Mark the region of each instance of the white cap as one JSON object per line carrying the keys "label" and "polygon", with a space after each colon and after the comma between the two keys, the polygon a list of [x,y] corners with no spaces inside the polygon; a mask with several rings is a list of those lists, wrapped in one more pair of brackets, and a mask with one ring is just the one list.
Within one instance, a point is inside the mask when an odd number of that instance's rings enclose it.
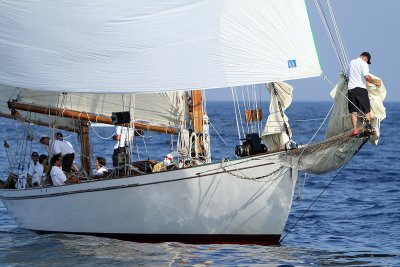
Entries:
{"label": "white cap", "polygon": [[39,142],[43,140],[41,139],[48,138],[49,138],[48,135],[41,135],[40,140],[39,138]]}

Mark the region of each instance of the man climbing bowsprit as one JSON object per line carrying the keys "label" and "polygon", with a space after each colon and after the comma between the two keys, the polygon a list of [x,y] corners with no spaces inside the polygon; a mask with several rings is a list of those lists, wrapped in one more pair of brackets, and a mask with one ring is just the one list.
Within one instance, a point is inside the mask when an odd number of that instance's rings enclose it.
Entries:
{"label": "man climbing bowsprit", "polygon": [[371,115],[370,113],[371,109],[370,102],[366,85],[366,81],[379,87],[381,86],[381,81],[371,77],[369,71],[369,64],[371,64],[371,56],[369,52],[362,52],[358,58],[351,60],[349,67],[348,78],[349,76],[348,87],[348,105],[349,113],[351,113],[351,117],[353,128],[352,135],[357,135],[359,134],[357,126],[357,112],[362,112],[366,117],[368,124],[371,119]]}

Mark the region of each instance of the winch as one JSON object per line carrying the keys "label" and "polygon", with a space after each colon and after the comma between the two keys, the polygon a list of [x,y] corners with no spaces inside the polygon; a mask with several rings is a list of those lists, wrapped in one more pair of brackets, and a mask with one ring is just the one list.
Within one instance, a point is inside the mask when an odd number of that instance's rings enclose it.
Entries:
{"label": "winch", "polygon": [[262,145],[261,139],[258,134],[259,133],[249,133],[251,134],[246,134],[246,138],[241,140],[245,140],[242,145],[237,145],[235,149],[235,154],[239,157],[243,157],[267,152],[267,148],[263,143]]}

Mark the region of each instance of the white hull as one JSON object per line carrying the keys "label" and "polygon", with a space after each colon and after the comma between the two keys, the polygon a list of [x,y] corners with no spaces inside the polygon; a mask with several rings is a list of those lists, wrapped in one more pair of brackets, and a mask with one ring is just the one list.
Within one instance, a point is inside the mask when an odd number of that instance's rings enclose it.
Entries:
{"label": "white hull", "polygon": [[[279,154],[255,156],[222,163],[211,164],[185,169],[124,178],[97,181],[78,184],[37,189],[1,190],[0,197],[12,216],[21,228],[38,231],[80,233],[85,234],[114,235],[118,237],[129,236],[134,240],[159,241],[184,241],[196,243],[200,242],[243,243],[276,243],[284,228],[291,206],[294,189],[298,172],[279,164],[277,158]],[[253,241],[245,237],[258,237],[265,241]],[[274,241],[266,241],[266,237],[271,237]],[[263,176],[267,176],[254,180],[245,178],[257,178]],[[184,239],[185,235],[191,239]]]}

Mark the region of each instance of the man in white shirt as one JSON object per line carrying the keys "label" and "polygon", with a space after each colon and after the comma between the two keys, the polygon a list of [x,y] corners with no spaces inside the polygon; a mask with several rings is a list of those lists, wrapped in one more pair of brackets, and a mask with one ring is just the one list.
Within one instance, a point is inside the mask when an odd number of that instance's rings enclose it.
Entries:
{"label": "man in white shirt", "polygon": [[71,172],[72,166],[75,156],[75,152],[72,146],[73,145],[68,144],[65,142],[58,140],[52,140],[47,136],[45,135],[40,138],[40,143],[46,145],[50,148],[49,152],[51,156],[59,154],[62,158],[62,167],[64,171],[68,173]]}
{"label": "man in white shirt", "polygon": [[114,146],[114,149],[112,157],[113,162],[113,166],[116,167],[120,165],[126,164],[130,162],[129,151],[129,146],[134,136],[134,129],[129,127],[120,126],[116,126],[116,131],[114,135],[113,136],[113,140],[117,141],[116,142]]}
{"label": "man in white shirt", "polygon": [[369,70],[368,64],[371,64],[371,56],[369,52],[364,52],[360,54],[359,58],[352,60],[349,65],[349,71],[348,75],[349,79],[348,86],[348,105],[349,113],[351,113],[351,117],[353,128],[352,135],[358,135],[359,133],[357,127],[357,112],[362,112],[366,117],[369,122],[371,118],[370,109],[370,103],[368,95],[368,91],[366,89],[366,82],[372,83],[378,87],[382,86],[381,85],[381,81],[373,79],[370,75]]}
{"label": "man in white shirt", "polygon": [[56,186],[67,184],[67,179],[65,174],[60,167],[62,166],[62,159],[60,155],[58,154],[57,154],[52,157],[50,162],[51,166],[51,169],[50,174],[53,185]]}
{"label": "man in white shirt", "polygon": [[94,177],[101,177],[105,174],[103,173],[108,171],[108,168],[104,165],[106,165],[106,159],[102,157],[96,157],[95,165],[96,167],[97,168],[93,169],[92,174]]}
{"label": "man in white shirt", "polygon": [[57,132],[55,135],[55,139],[58,140],[62,141],[66,143],[73,149],[73,148],[72,144],[68,141],[63,139],[63,134],[61,132]]}
{"label": "man in white shirt", "polygon": [[27,175],[28,186],[38,187],[41,183],[41,179],[43,174],[43,166],[39,161],[39,155],[37,152],[33,152],[31,156],[31,160],[32,159],[29,165],[29,167]]}

